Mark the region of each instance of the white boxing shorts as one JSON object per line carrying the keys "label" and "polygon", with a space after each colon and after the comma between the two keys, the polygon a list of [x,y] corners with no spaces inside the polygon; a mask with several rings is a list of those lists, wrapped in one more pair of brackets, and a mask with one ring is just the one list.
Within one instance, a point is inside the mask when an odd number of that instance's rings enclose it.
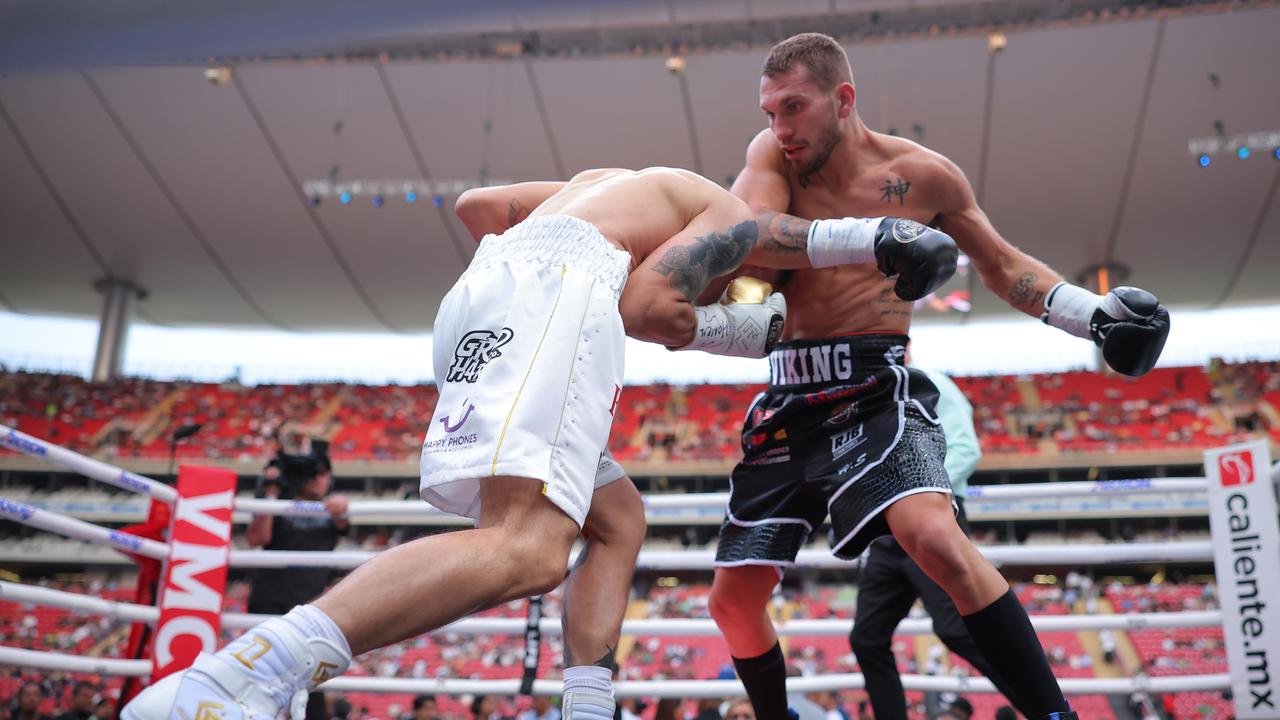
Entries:
{"label": "white boxing shorts", "polygon": [[618,407],[623,378],[625,334],[617,305],[630,270],[631,255],[612,244],[591,224],[570,216],[535,216],[497,236],[486,235],[468,268],[441,302],[433,333],[434,372],[440,395],[422,450],[420,491],[424,500],[445,511],[478,519],[480,514],[480,478],[509,475],[542,480],[542,494],[582,526],[595,489],[623,476],[621,469],[606,452],[613,416]]}

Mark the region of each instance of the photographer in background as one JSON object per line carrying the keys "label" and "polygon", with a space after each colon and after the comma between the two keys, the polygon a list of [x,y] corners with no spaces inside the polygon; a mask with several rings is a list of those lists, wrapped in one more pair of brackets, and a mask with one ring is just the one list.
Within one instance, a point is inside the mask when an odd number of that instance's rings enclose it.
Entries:
{"label": "photographer in background", "polygon": [[[324,502],[329,516],[285,516],[255,515],[246,532],[246,540],[251,547],[276,550],[332,551],[349,526],[345,515],[349,501],[342,495],[330,495],[332,480],[327,441],[312,440],[308,455],[292,455],[279,451],[267,465],[258,481],[256,498],[285,499]],[[332,570],[328,568],[273,568],[256,571],[251,577],[251,588],[247,612],[280,615],[319,596],[332,580]],[[313,692],[309,697],[306,720],[327,720],[323,693]]]}

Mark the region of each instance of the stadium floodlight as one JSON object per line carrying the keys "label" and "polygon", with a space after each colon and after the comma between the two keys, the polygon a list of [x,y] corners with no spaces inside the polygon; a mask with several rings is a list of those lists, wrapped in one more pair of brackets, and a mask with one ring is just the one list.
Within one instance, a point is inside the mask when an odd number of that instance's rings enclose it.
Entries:
{"label": "stadium floodlight", "polygon": [[1229,136],[1221,134],[1191,139],[1188,143],[1188,153],[1198,160],[1200,167],[1209,167],[1213,156],[1219,153],[1231,153],[1242,160],[1248,159],[1254,152],[1269,153],[1280,159],[1280,130],[1247,133]]}
{"label": "stadium floodlight", "polygon": [[370,196],[375,207],[382,207],[388,196],[402,196],[409,205],[415,203],[419,196],[432,197],[435,207],[442,207],[446,197],[455,197],[470,188],[507,184],[512,181],[505,179],[489,179],[483,182],[472,180],[427,180],[423,179],[401,180],[348,180],[317,179],[303,181],[302,192],[315,206],[322,198],[335,197],[344,205],[349,205],[354,198]]}

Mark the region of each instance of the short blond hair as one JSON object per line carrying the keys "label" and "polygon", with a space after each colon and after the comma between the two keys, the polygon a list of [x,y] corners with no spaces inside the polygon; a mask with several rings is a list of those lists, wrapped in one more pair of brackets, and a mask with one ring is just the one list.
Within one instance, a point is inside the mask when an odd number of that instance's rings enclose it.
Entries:
{"label": "short blond hair", "polygon": [[832,37],[821,33],[801,33],[786,39],[773,46],[762,67],[762,74],[772,78],[789,72],[798,65],[807,69],[811,79],[825,91],[833,90],[840,82],[852,82],[852,73],[847,54],[841,45]]}

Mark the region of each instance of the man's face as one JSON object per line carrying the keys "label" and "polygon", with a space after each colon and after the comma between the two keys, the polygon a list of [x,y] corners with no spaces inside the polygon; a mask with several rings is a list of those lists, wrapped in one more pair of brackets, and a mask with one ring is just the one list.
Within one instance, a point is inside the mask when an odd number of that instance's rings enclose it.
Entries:
{"label": "man's face", "polygon": [[415,711],[414,720],[433,720],[437,717],[436,704],[434,700],[427,700]]}
{"label": "man's face", "polygon": [[42,698],[39,687],[33,684],[28,684],[23,686],[19,694],[18,703],[19,710],[24,713],[34,713],[37,709]]}
{"label": "man's face", "polygon": [[770,128],[788,163],[800,177],[814,173],[823,167],[842,137],[838,99],[835,91],[824,92],[809,76],[808,69],[797,65],[786,73],[772,77],[762,75],[760,87],[760,105],[768,119]]}
{"label": "man's face", "polygon": [[94,706],[94,691],[92,687],[82,686],[76,689],[72,699],[72,705],[74,710],[81,712],[90,712]]}
{"label": "man's face", "polygon": [[320,499],[325,497],[329,492],[331,481],[331,476],[329,472],[321,471],[314,477],[305,483],[300,494],[303,499]]}

